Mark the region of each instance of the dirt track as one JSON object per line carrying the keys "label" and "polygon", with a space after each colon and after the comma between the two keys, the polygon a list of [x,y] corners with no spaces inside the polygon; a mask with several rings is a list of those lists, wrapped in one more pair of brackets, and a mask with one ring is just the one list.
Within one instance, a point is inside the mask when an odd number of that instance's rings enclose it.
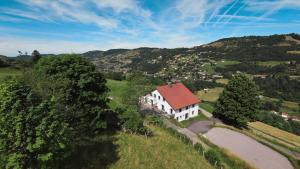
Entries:
{"label": "dirt track", "polygon": [[286,157],[273,150],[266,146],[247,136],[237,132],[224,128],[213,128],[204,135],[210,140],[210,141],[219,146],[227,149],[238,156],[243,159],[257,168],[262,169],[293,169],[291,164]]}

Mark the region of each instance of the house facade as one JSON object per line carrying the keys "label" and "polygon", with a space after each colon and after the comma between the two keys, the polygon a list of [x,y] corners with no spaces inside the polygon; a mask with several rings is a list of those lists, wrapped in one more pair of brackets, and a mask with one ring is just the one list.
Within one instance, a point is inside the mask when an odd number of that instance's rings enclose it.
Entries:
{"label": "house facade", "polygon": [[155,90],[145,97],[145,99],[146,103],[159,110],[173,117],[178,121],[181,121],[186,120],[190,118],[198,116],[199,107],[198,106],[199,101],[197,97],[193,95],[194,94],[181,83],[176,83],[174,84],[170,84],[162,86],[158,86]]}

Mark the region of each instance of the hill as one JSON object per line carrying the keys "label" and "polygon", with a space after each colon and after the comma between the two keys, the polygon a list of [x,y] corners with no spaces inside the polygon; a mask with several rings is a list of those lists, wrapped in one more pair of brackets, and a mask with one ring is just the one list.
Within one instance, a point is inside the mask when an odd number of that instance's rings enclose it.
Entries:
{"label": "hill", "polygon": [[[92,51],[84,53],[82,55],[90,58],[96,64],[98,68],[104,71],[129,72],[135,70],[143,71],[146,74],[158,76],[166,78],[170,76],[177,79],[188,78],[198,78],[205,74],[219,73],[224,72],[222,69],[216,70],[219,67],[223,68],[227,66],[233,65],[238,67],[231,68],[231,71],[235,71],[246,65],[238,65],[245,63],[248,65],[246,72],[255,67],[259,70],[251,73],[263,73],[272,71],[275,72],[279,70],[278,66],[284,67],[285,66],[284,71],[289,73],[296,74],[299,67],[295,69],[285,65],[287,62],[292,62],[299,65],[300,59],[300,35],[296,34],[285,34],[283,35],[259,36],[253,36],[237,37],[221,39],[211,43],[190,48],[177,48],[173,49],[159,48],[151,48],[123,49],[114,49],[106,51]],[[271,62],[277,64],[271,71],[268,66]]]}

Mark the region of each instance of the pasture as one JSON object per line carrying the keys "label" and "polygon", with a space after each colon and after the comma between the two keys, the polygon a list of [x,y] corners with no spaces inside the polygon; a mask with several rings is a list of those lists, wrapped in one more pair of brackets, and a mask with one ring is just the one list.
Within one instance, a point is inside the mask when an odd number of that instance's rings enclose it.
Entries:
{"label": "pasture", "polygon": [[124,80],[123,81],[119,81],[115,80],[107,79],[107,86],[110,90],[109,95],[111,99],[109,105],[111,106],[109,107],[115,108],[119,105],[123,105],[122,100],[123,95],[125,94],[128,88],[128,82]]}
{"label": "pasture", "polygon": [[8,76],[16,76],[20,74],[21,74],[22,71],[19,69],[14,68],[10,67],[2,67],[4,68],[0,68],[0,80],[1,80]]}
{"label": "pasture", "polygon": [[211,102],[214,102],[218,100],[220,94],[223,92],[224,88],[220,87],[215,87],[217,88],[212,88],[210,89],[206,92],[203,90],[197,92],[197,95],[200,100]]}

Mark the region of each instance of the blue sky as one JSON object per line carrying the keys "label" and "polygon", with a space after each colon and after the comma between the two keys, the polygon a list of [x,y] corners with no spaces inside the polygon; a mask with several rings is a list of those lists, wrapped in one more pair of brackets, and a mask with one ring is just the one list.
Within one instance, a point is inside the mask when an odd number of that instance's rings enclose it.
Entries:
{"label": "blue sky", "polygon": [[300,0],[138,0],[19,0],[0,0],[0,54],[11,56],[16,56],[18,51],[31,53],[35,48],[42,53],[76,53],[85,52],[91,50],[105,50],[115,48],[162,47],[170,48],[181,47],[189,47],[204,44],[222,38],[234,36],[279,34],[296,32],[294,33],[300,33]]}

